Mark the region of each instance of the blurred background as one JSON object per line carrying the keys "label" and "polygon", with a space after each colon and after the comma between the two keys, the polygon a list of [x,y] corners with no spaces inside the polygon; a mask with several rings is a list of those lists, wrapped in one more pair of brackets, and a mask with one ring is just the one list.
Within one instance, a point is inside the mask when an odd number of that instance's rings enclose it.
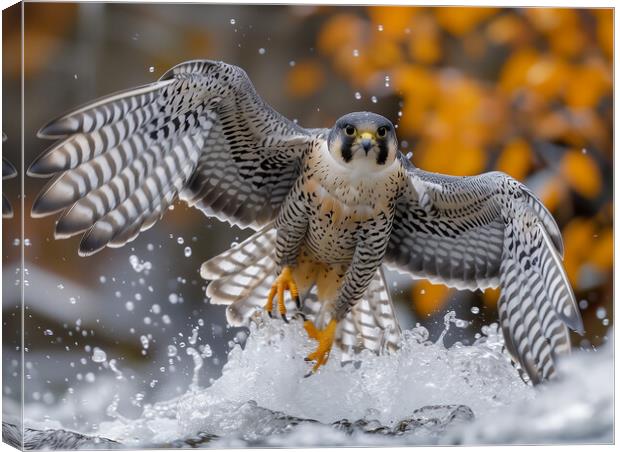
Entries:
{"label": "blurred background", "polygon": [[[36,130],[51,119],[97,97],[155,80],[174,64],[194,58],[218,59],[244,67],[262,97],[281,113],[307,127],[330,127],[338,116],[351,111],[370,110],[390,118],[397,126],[402,152],[412,152],[412,163],[426,170],[456,175],[471,175],[492,170],[501,170],[529,185],[553,213],[563,232],[566,251],[563,260],[584,318],[586,335],[573,335],[574,346],[591,350],[605,341],[612,322],[613,233],[612,228],[612,125],[613,11],[609,9],[521,9],[475,8],[78,4],[24,4],[25,167],[52,143],[36,138]],[[32,219],[29,215],[33,199],[47,181],[26,177],[24,205],[25,355],[26,417],[45,418],[47,405],[64,406],[63,426],[78,428],[103,416],[115,394],[120,394],[119,406],[108,409],[110,416],[138,414],[144,403],[168,399],[187,390],[197,364],[203,363],[194,380],[202,386],[220,374],[230,345],[244,340],[244,330],[226,328],[223,307],[209,305],[198,271],[201,263],[251,234],[210,219],[178,202],[158,224],[121,249],[107,249],[89,258],[77,257],[79,239],[53,240],[54,218]],[[482,325],[496,321],[497,292],[470,293],[390,274],[396,305],[404,328],[420,323],[428,328],[434,341],[444,327],[443,316],[451,309],[470,324],[466,328],[449,330],[448,341],[472,342]],[[3,147],[3,154],[19,166],[19,44],[19,22],[14,9],[3,12],[3,118],[8,140]],[[19,287],[19,210],[14,218],[4,220],[3,249],[3,287]],[[15,396],[10,384],[19,381],[19,350],[4,342],[4,396]],[[18,290],[4,293],[4,331],[19,329]],[[3,191],[19,204],[19,179],[4,182]]]}

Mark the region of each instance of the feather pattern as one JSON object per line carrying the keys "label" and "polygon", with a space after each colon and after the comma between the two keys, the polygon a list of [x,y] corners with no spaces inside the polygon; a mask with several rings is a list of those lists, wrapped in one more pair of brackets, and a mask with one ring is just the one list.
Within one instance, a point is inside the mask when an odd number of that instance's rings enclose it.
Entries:
{"label": "feather pattern", "polygon": [[522,184],[502,173],[494,172],[471,177],[455,177],[425,172],[404,161],[409,173],[410,183],[404,195],[400,198],[385,261],[390,266],[419,278],[424,278],[456,288],[473,290],[499,286],[501,290],[498,309],[507,350],[535,384],[554,376],[557,358],[569,352],[568,327],[583,333],[581,316],[561,262],[563,249],[561,234],[552,216],[539,200]]}
{"label": "feather pattern", "polygon": [[400,348],[401,330],[396,318],[392,301],[382,269],[379,267],[363,299],[358,302],[340,323],[337,337],[335,343],[342,351],[342,359],[346,361],[353,360],[356,353],[363,349],[371,350],[379,354],[386,352],[392,352]]}
{"label": "feather pattern", "polygon": [[34,201],[33,216],[41,216],[62,212],[56,227],[56,237],[64,238],[83,233],[80,255],[92,254],[107,246],[121,246],[155,223],[178,196],[212,216],[242,227],[260,228],[274,219],[280,206],[298,174],[302,156],[312,145],[317,132],[306,130],[278,114],[258,96],[244,71],[237,67],[206,59],[183,63],[171,69],[157,82],[102,98],[50,122],[40,130],[39,137],[62,138],[33,162],[28,171],[28,175],[43,177],[55,175]]}
{"label": "feather pattern", "polygon": [[[276,269],[274,250],[276,239],[276,229],[270,224],[240,244],[203,263],[200,276],[211,281],[207,287],[207,294],[211,303],[228,305],[227,318],[231,325],[240,326],[248,323],[255,312],[263,308],[267,294],[275,277]],[[353,359],[354,354],[363,349],[367,349],[377,353],[396,350],[399,346],[401,331],[395,316],[392,301],[381,269],[378,269],[364,298],[358,303],[353,308],[340,323],[335,342],[343,351],[342,360],[347,361]],[[305,317],[321,326],[327,320],[329,304],[319,300],[316,285],[312,285],[302,297],[303,303],[302,311]],[[292,300],[286,299],[287,315],[294,316],[298,309]]]}

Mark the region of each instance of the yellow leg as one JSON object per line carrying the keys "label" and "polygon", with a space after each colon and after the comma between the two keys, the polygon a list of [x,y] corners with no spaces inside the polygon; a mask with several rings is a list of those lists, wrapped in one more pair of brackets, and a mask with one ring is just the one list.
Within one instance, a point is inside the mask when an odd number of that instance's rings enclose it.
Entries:
{"label": "yellow leg", "polygon": [[316,361],[316,363],[313,367],[312,372],[316,372],[320,366],[324,365],[327,361],[331,350],[337,325],[337,320],[332,319],[328,324],[324,330],[318,330],[314,324],[309,320],[304,322],[304,327],[310,338],[315,339],[319,342],[316,350],[307,357],[307,360],[312,361]]}
{"label": "yellow leg", "polygon": [[277,305],[279,313],[285,322],[289,322],[286,316],[286,309],[284,295],[284,291],[288,290],[299,308],[301,305],[297,286],[293,278],[291,267],[286,266],[276,279],[269,293],[267,302],[264,308],[272,317],[273,307],[273,302],[277,293]]}

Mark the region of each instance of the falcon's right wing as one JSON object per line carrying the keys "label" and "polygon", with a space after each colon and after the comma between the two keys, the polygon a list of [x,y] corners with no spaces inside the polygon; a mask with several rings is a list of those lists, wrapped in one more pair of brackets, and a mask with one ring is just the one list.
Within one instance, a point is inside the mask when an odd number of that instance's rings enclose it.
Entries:
{"label": "falcon's right wing", "polygon": [[79,251],[81,255],[93,254],[106,246],[121,246],[155,223],[178,196],[212,216],[239,226],[257,229],[273,220],[299,173],[302,156],[312,145],[319,131],[304,129],[280,115],[259,97],[244,71],[236,66],[205,60],[181,63],[170,70],[157,82],[106,97],[61,117],[42,128],[38,135],[47,138],[64,138],[35,160],[27,173],[32,176],[56,175],[40,193],[33,206],[33,216],[42,216],[62,211],[54,233],[62,239],[84,232]]}
{"label": "falcon's right wing", "polygon": [[562,265],[562,237],[553,217],[542,204],[524,185],[502,173],[488,173],[471,177],[454,177],[421,171],[403,159],[409,173],[409,186],[397,203],[394,224],[385,259],[386,264],[418,278],[424,278],[456,288],[473,290],[499,286],[501,291],[498,308],[507,349],[535,384],[554,375],[557,356],[571,351],[567,326],[581,332],[583,328],[580,312]]}

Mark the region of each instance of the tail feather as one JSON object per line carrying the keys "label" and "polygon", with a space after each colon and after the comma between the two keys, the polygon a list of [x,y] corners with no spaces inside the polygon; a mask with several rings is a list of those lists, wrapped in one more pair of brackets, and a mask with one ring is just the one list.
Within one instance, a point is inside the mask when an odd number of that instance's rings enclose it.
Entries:
{"label": "tail feather", "polygon": [[[210,282],[207,288],[207,294],[210,298],[211,303],[229,305],[226,312],[228,322],[234,326],[247,324],[254,312],[266,304],[266,298],[275,277],[276,265],[273,259],[273,251],[275,246],[276,230],[270,224],[240,244],[203,263],[201,267],[201,276]],[[294,309],[294,304],[289,308]]]}
{"label": "tail feather", "polygon": [[254,234],[243,242],[236,246],[203,263],[201,267],[201,277],[207,280],[216,280],[225,276],[233,275],[241,271],[249,265],[253,264],[263,256],[270,255],[273,251],[275,245],[276,233],[272,223],[270,223],[258,232]]}
{"label": "tail feather", "polygon": [[341,349],[343,353],[343,360],[351,360],[356,352],[361,349],[367,349],[379,353],[398,350],[401,337],[401,330],[395,315],[393,305],[383,272],[380,267],[373,279],[364,298],[357,303],[341,323],[336,343]]}

